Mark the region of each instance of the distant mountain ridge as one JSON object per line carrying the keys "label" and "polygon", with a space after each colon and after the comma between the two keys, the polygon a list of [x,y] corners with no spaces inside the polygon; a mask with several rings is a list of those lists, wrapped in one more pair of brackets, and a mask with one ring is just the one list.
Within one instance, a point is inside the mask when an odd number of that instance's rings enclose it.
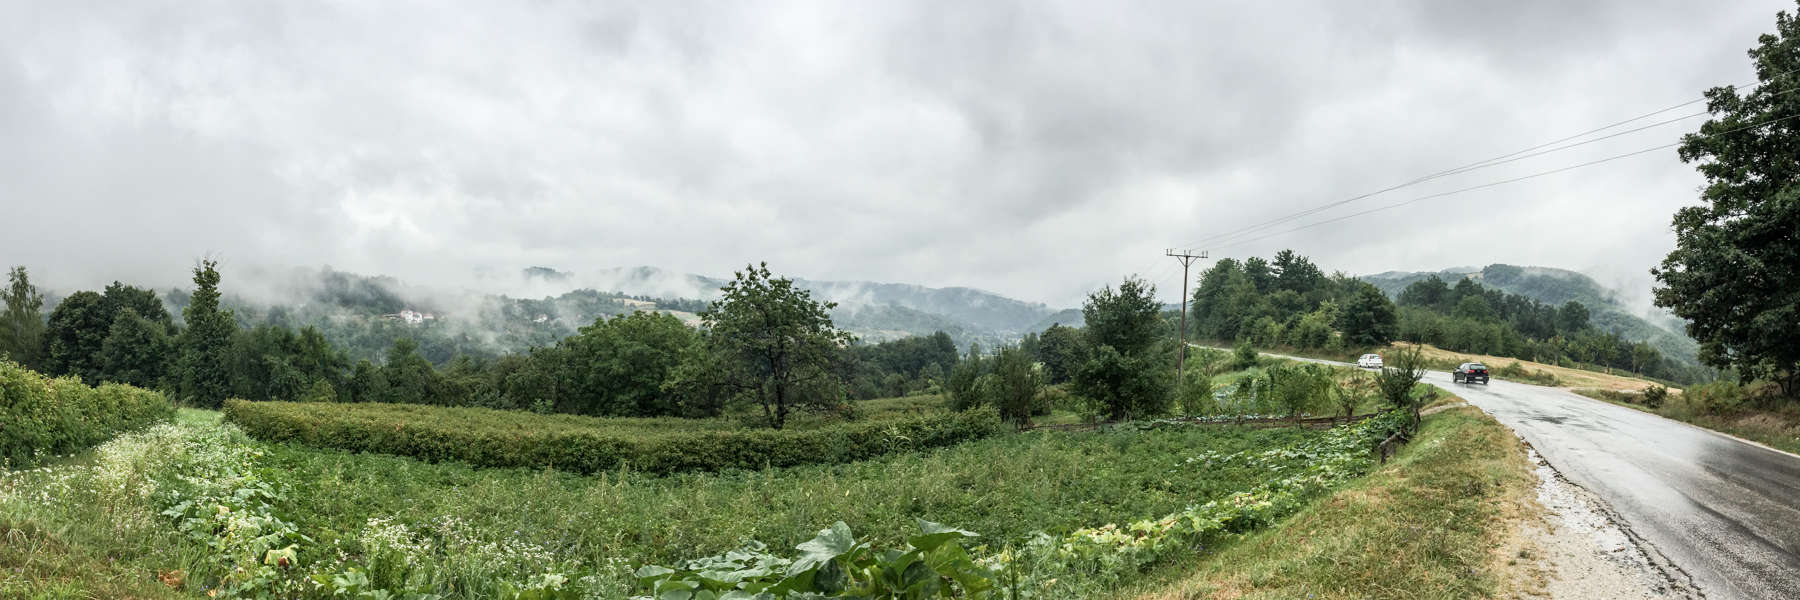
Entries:
{"label": "distant mountain ridge", "polygon": [[1620,293],[1599,283],[1590,276],[1576,271],[1547,267],[1492,264],[1485,267],[1457,267],[1434,272],[1413,272],[1391,271],[1358,277],[1376,286],[1391,297],[1415,282],[1435,274],[1451,285],[1466,278],[1487,287],[1523,296],[1551,305],[1559,306],[1570,301],[1581,303],[1590,310],[1590,322],[1603,331],[1617,332],[1626,339],[1650,343],[1666,356],[1687,364],[1697,364],[1698,343],[1686,336],[1680,319],[1666,313],[1641,314],[1619,300]]}

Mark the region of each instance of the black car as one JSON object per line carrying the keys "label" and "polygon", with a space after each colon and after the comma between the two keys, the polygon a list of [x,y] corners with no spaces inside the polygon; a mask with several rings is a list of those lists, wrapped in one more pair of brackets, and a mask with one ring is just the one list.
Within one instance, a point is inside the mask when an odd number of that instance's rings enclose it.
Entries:
{"label": "black car", "polygon": [[1489,375],[1487,367],[1480,363],[1469,362],[1459,365],[1452,374],[1453,383],[1474,383],[1478,381],[1485,385],[1489,383]]}

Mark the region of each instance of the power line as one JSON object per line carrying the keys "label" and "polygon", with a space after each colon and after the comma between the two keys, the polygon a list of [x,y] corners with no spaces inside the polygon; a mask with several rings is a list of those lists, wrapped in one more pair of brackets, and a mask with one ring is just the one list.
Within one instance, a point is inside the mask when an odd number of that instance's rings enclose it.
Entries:
{"label": "power line", "polygon": [[[1704,97],[1687,101],[1531,147],[1422,176],[1409,181],[1253,225],[1242,229],[1216,234],[1192,242],[1187,246],[1199,246],[1219,242],[1265,229],[1269,227],[1308,216],[1349,203],[1445,177],[1555,152],[1707,114],[1708,110],[1569,145],[1533,153],[1538,150],[1705,101]],[[1794,69],[1769,77],[1773,79],[1800,71]],[[1776,95],[1790,93],[1800,88],[1790,88],[1779,91]]]}
{"label": "power line", "polygon": [[[1234,241],[1214,248],[1226,248],[1240,245],[1373,213],[1401,207],[1421,201],[1507,184],[1600,164],[1679,146],[1683,142],[1675,142],[1559,168],[1459,189],[1422,196],[1393,204],[1366,210],[1312,223],[1298,227],[1252,238]],[[1800,118],[1799,114],[1769,120],[1700,137],[1711,137],[1733,133],[1764,126],[1791,119]]]}

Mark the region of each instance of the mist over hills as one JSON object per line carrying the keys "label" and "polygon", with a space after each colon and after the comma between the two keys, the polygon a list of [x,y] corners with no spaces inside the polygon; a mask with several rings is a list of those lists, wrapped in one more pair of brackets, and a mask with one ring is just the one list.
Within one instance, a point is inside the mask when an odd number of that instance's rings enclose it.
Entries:
{"label": "mist over hills", "polygon": [[1391,271],[1358,277],[1376,286],[1392,297],[1413,283],[1435,274],[1451,285],[1466,278],[1484,286],[1527,297],[1548,304],[1558,306],[1570,301],[1580,302],[1590,310],[1590,322],[1603,331],[1616,332],[1627,339],[1649,343],[1670,358],[1689,364],[1697,364],[1698,343],[1685,334],[1682,320],[1660,309],[1635,309],[1622,300],[1620,293],[1601,284],[1588,275],[1576,271],[1547,267],[1494,264],[1484,267],[1455,267],[1433,272],[1413,272]]}
{"label": "mist over hills", "polygon": [[[486,274],[472,284],[487,289],[445,289],[413,285],[393,276],[356,274],[330,269],[251,270],[226,276],[224,302],[247,328],[267,324],[291,327],[314,326],[355,359],[379,360],[394,340],[407,336],[419,341],[421,353],[440,365],[457,355],[494,356],[550,345],[603,316],[616,316],[639,310],[666,312],[692,324],[729,279],[671,272],[652,267],[611,268],[579,273],[534,265],[509,276]],[[912,284],[795,279],[796,284],[819,299],[837,303],[832,316],[839,326],[869,343],[946,331],[961,348],[975,342],[990,347],[1057,323],[1080,325],[1079,310],[1060,310],[966,287],[933,288]],[[185,289],[170,289],[161,295],[176,315],[189,301]]]}

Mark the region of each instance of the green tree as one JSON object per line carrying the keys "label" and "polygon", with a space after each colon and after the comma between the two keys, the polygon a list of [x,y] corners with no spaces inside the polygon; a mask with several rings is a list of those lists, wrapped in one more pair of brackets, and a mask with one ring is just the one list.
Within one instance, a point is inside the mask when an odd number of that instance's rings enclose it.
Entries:
{"label": "green tree", "polygon": [[103,341],[100,356],[105,380],[146,388],[161,386],[167,375],[173,344],[164,325],[141,316],[131,307],[124,307],[113,319],[108,335]]}
{"label": "green tree", "polygon": [[829,313],[836,303],[814,301],[809,292],[795,287],[790,279],[773,277],[765,263],[735,274],[735,278],[720,289],[720,297],[701,315],[712,351],[730,367],[721,374],[737,396],[750,398],[759,405],[772,426],[781,429],[794,406],[836,399],[818,397],[842,382],[833,364],[840,347],[850,344],[851,337],[834,326]]}
{"label": "green tree", "polygon": [[203,260],[194,270],[195,291],[183,313],[186,326],[178,340],[178,360],[173,374],[178,397],[193,405],[210,408],[218,408],[231,390],[230,356],[237,325],[232,312],[221,308],[218,287],[220,280],[215,261]]}
{"label": "green tree", "polygon": [[1420,400],[1413,393],[1414,386],[1423,378],[1426,368],[1422,352],[1418,346],[1411,346],[1387,354],[1382,371],[1376,378],[1376,385],[1382,397],[1393,409],[1403,411],[1407,416],[1408,432],[1416,432],[1419,422]]}
{"label": "green tree", "polygon": [[1361,281],[1353,283],[1356,287],[1339,313],[1338,325],[1348,345],[1356,347],[1383,347],[1394,339],[1398,330],[1398,320],[1394,304],[1377,287]]}
{"label": "green tree", "polygon": [[1571,337],[1584,331],[1589,327],[1590,312],[1586,306],[1578,302],[1572,300],[1567,302],[1556,312],[1555,321],[1556,330],[1566,337]]}
{"label": "green tree", "polygon": [[0,356],[31,368],[40,368],[40,352],[42,348],[45,325],[42,313],[43,298],[37,287],[30,282],[27,270],[22,266],[13,266],[9,272],[9,286],[0,298],[0,303],[4,303],[4,312],[0,312]]}
{"label": "green tree", "polygon": [[612,319],[601,318],[560,343],[562,392],[557,398],[557,412],[603,416],[671,416],[682,413],[675,396],[664,393],[663,389],[672,379],[676,371],[701,342],[700,334],[670,314],[638,311]]}
{"label": "green tree", "polygon": [[1701,344],[1700,360],[1712,366],[1737,369],[1741,374],[1774,380],[1790,399],[1800,390],[1800,297],[1792,292],[1800,272],[1800,225],[1800,161],[1794,161],[1800,130],[1791,119],[1800,118],[1800,95],[1788,93],[1800,85],[1800,19],[1785,10],[1776,16],[1776,33],[1762,35],[1749,54],[1760,83],[1744,94],[1734,87],[1718,87],[1705,92],[1713,118],[1684,138],[1678,154],[1684,162],[1693,162],[1708,183],[1701,193],[1702,204],[1679,209],[1672,220],[1677,246],[1652,273],[1660,284],[1654,291],[1656,303],[1690,322],[1686,331]]}
{"label": "green tree", "polygon": [[1030,418],[1037,406],[1043,386],[1041,374],[1030,354],[1023,349],[1015,346],[1003,346],[993,360],[992,377],[989,391],[1002,419],[1023,428],[1030,424]]}
{"label": "green tree", "polygon": [[1218,411],[1213,393],[1212,377],[1202,369],[1196,368],[1185,373],[1185,380],[1181,382],[1177,395],[1179,407],[1184,416],[1201,416],[1214,414]]}
{"label": "green tree", "polygon": [[380,367],[381,378],[386,385],[382,393],[384,402],[419,404],[442,404],[442,399],[437,393],[439,386],[437,373],[431,363],[419,353],[417,342],[410,338],[399,338],[388,351],[385,363]]}
{"label": "green tree", "polygon": [[1049,383],[1054,384],[1068,382],[1087,358],[1087,347],[1085,333],[1080,329],[1054,324],[1042,333],[1039,340],[1039,362],[1043,363]]}
{"label": "green tree", "polygon": [[1149,351],[1159,340],[1161,325],[1161,304],[1154,298],[1155,288],[1142,279],[1133,277],[1124,279],[1116,291],[1110,286],[1090,295],[1083,308],[1088,340],[1096,346],[1111,346],[1123,355],[1136,355]]}
{"label": "green tree", "polygon": [[1167,411],[1171,384],[1165,348],[1161,342],[1162,322],[1160,305],[1154,298],[1155,288],[1140,279],[1126,277],[1116,291],[1110,287],[1090,294],[1083,308],[1091,359],[1076,373],[1075,386],[1080,393],[1103,404],[1109,417],[1117,420],[1159,415]]}
{"label": "green tree", "polygon": [[106,309],[106,304],[102,295],[91,291],[80,291],[72,294],[59,303],[50,314],[44,336],[43,367],[45,372],[52,375],[77,375],[90,385],[101,383],[103,371],[100,352],[111,327],[112,316]]}
{"label": "green tree", "polygon": [[972,344],[969,352],[964,359],[957,362],[952,368],[948,378],[948,393],[952,408],[956,410],[967,410],[981,406],[985,400],[979,385],[979,381],[985,370],[979,344]]}

